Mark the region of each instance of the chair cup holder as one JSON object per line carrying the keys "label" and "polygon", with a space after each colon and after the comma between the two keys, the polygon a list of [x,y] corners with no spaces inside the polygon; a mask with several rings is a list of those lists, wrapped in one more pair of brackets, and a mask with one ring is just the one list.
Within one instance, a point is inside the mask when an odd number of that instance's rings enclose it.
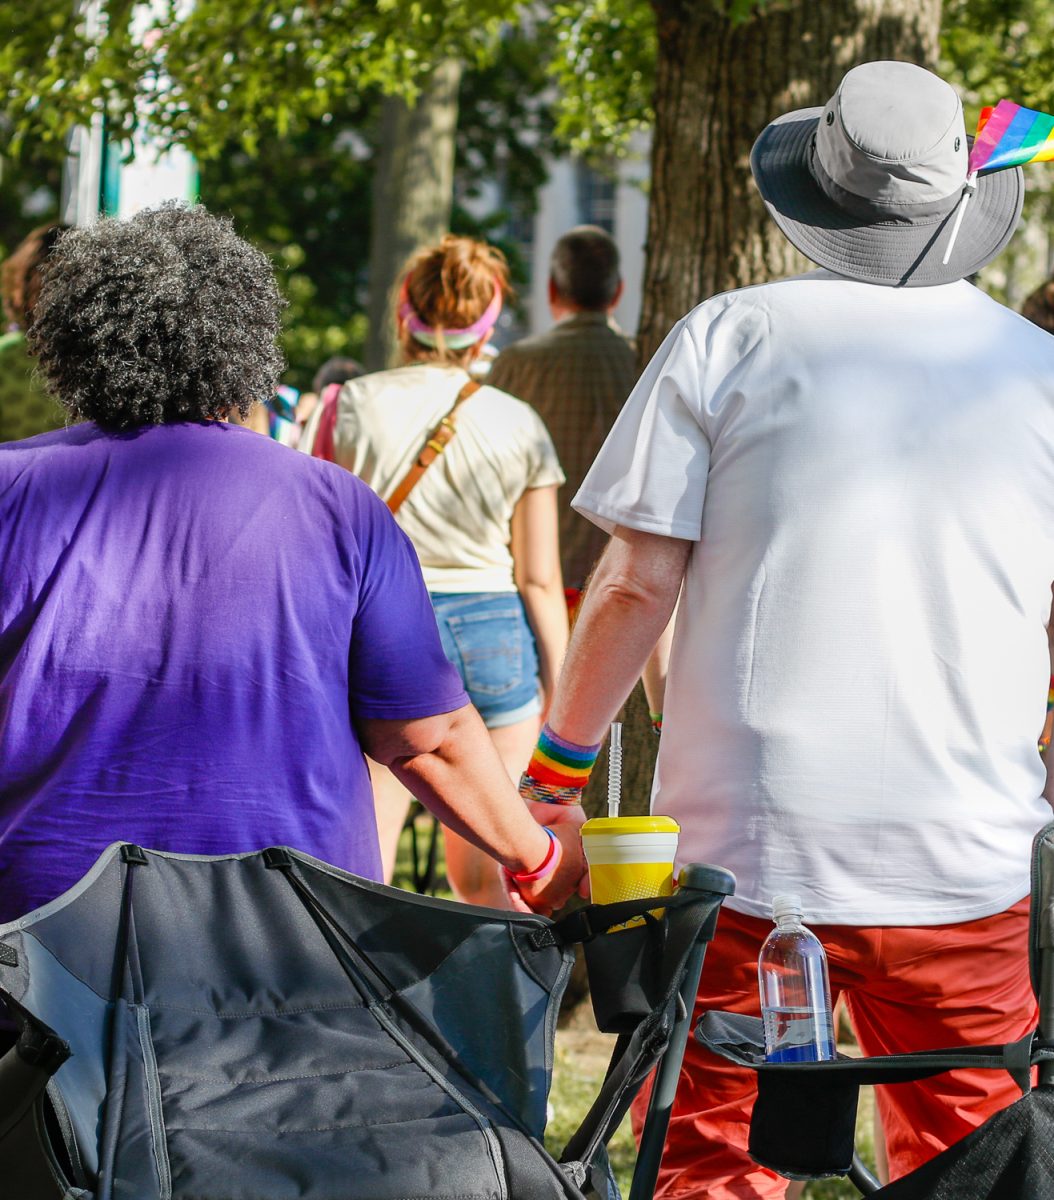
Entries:
{"label": "chair cup holder", "polygon": [[585,943],[583,948],[587,964],[594,1017],[600,1031],[608,1033],[630,1033],[658,1004],[663,994],[663,956],[666,932],[664,922],[647,915],[642,923],[610,931]]}
{"label": "chair cup holder", "polygon": [[847,1175],[853,1162],[859,1086],[850,1079],[831,1079],[816,1073],[802,1079],[791,1066],[787,1071],[759,1072],[759,1093],[751,1122],[748,1150],[754,1160],[790,1178],[804,1179]]}
{"label": "chair cup holder", "polygon": [[758,1096],[752,1115],[748,1150],[753,1160],[789,1178],[805,1179],[848,1174],[853,1159],[859,1084],[852,1076],[829,1070],[831,1063],[767,1064],[761,1019],[737,1014],[706,1012],[696,1027],[696,1039],[714,1054],[758,1072]]}

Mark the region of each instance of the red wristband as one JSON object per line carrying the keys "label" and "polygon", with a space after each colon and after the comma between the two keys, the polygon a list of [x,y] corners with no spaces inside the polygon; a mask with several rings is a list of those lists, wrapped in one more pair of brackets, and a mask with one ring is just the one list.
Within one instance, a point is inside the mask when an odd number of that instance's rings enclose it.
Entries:
{"label": "red wristband", "polygon": [[514,873],[503,868],[510,879],[518,884],[537,882],[548,877],[555,872],[562,858],[562,846],[552,829],[546,826],[541,827],[550,839],[549,850],[539,867],[529,872]]}

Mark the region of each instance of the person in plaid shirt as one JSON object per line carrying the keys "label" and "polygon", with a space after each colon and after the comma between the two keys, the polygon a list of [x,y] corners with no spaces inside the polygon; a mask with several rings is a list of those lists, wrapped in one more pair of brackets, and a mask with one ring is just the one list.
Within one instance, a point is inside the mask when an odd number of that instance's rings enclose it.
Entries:
{"label": "person in plaid shirt", "polygon": [[570,503],[638,377],[635,347],[611,317],[623,292],[617,243],[597,226],[579,226],[560,237],[552,253],[549,284],[550,307],[557,324],[550,332],[521,341],[503,350],[488,375],[488,383],[522,399],[537,410],[551,434],[567,478],[559,493],[561,562],[568,592],[579,592],[606,542],[605,533],[570,509]]}

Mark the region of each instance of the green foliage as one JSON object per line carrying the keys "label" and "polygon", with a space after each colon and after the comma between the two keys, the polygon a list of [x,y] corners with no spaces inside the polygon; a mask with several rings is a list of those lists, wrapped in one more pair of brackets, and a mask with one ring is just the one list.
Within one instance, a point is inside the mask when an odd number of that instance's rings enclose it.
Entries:
{"label": "green foliage", "polygon": [[658,21],[669,21],[675,28],[698,16],[702,5],[738,24],[759,15],[778,0],[557,0],[552,7],[550,21],[555,47],[550,67],[561,89],[557,109],[557,136],[580,154],[595,161],[624,153],[634,131],[650,127],[654,116],[652,105],[658,45]]}
{"label": "green foliage", "polygon": [[[562,91],[557,110],[557,134],[578,152],[594,157],[624,150],[632,131],[650,126],[653,116],[651,105],[657,50],[656,9],[665,14],[678,6],[659,0],[605,0],[559,0],[552,7],[551,25],[556,38],[552,69]],[[981,106],[1005,97],[1048,112],[1054,110],[1054,75],[1048,67],[1054,46],[1054,6],[1047,0],[943,0],[942,51],[944,75],[965,91],[968,124],[972,124]],[[759,14],[776,0],[711,0],[712,5],[736,22]]]}
{"label": "green foliage", "polygon": [[[74,15],[73,0],[0,0],[0,81],[0,116],[6,117],[9,150],[25,147],[24,161],[12,169],[22,191],[0,190],[0,242],[12,246],[29,226],[20,208],[37,172],[40,147],[51,146],[57,155],[71,126],[103,114],[112,141],[126,139],[148,122],[152,139],[183,144],[201,159],[201,197],[212,209],[232,214],[238,228],[273,256],[286,300],[284,347],[289,363],[288,381],[306,387],[316,366],[333,353],[360,355],[365,337],[364,303],[370,209],[370,175],[378,96],[398,93],[412,100],[434,63],[451,54],[466,61],[458,140],[456,229],[482,236],[493,235],[511,219],[533,213],[534,192],[544,178],[543,149],[553,129],[548,107],[537,99],[548,82],[536,42],[506,24],[520,14],[520,0],[308,0],[296,5],[274,0],[162,0],[147,20],[130,0],[100,0],[91,14]],[[511,209],[481,221],[469,211],[484,179],[501,181]],[[523,266],[513,256],[513,272],[523,279]],[[4,227],[9,197],[12,234]]]}
{"label": "green foliage", "polygon": [[942,25],[942,53],[946,75],[963,88],[968,105],[968,127],[980,108],[1004,98],[1049,112],[1054,108],[1054,76],[1049,67],[1051,53],[1054,48],[1054,6],[1047,0],[944,0]]}
{"label": "green foliage", "polygon": [[184,144],[200,157],[216,156],[236,135],[251,152],[265,130],[283,136],[321,118],[351,97],[373,89],[412,98],[435,62],[452,55],[479,64],[494,55],[503,23],[518,15],[519,0],[307,0],[295,5],[275,0],[163,0],[152,19],[130,0],[102,0],[74,17],[70,0],[0,0],[0,26],[8,36],[0,44],[0,79],[5,81],[4,105],[16,143],[27,137],[61,139],[73,125],[104,113],[115,138],[130,136],[145,118],[156,138]]}
{"label": "green foliage", "polygon": [[[237,137],[201,166],[200,199],[212,210],[232,215],[237,229],[272,256],[287,305],[283,346],[289,365],[285,381],[306,389],[318,365],[334,353],[362,358],[365,340],[373,157],[377,135],[379,95],[376,91],[348,98],[340,108],[299,126],[286,137],[261,136],[251,156]],[[506,236],[510,222],[533,214],[536,190],[545,179],[544,151],[553,125],[548,106],[539,99],[547,82],[536,44],[524,35],[504,36],[493,60],[463,76],[460,93],[453,230],[492,241],[508,254],[514,282],[523,283],[528,272],[514,240]],[[487,183],[501,181],[506,208],[480,216],[476,205]]]}
{"label": "green foliage", "polygon": [[[980,108],[1005,98],[1031,108],[1054,113],[1054,77],[1048,67],[1054,47],[1054,6],[1047,0],[944,0],[941,44],[943,73],[963,91],[968,131],[974,128]],[[980,277],[983,288],[998,299],[1014,308],[1048,276],[1051,267],[1048,231],[1054,226],[1054,185],[1050,163],[1025,167],[1026,191],[1022,227],[1007,249]]]}
{"label": "green foliage", "polygon": [[[12,150],[26,137],[62,139],[74,123],[104,112],[114,137],[127,135],[146,117],[156,135],[185,144],[202,158],[223,152],[234,135],[251,151],[263,136],[301,131],[372,89],[412,98],[434,63],[451,54],[479,67],[494,60],[501,32],[529,12],[551,38],[550,73],[561,89],[557,133],[581,152],[597,157],[624,145],[631,131],[650,124],[656,53],[656,14],[675,22],[692,9],[682,0],[556,0],[546,10],[513,0],[248,0],[162,0],[150,22],[132,0],[101,0],[74,18],[72,0],[0,0],[2,106],[10,120]],[[1010,95],[1033,107],[1054,107],[1054,77],[1046,67],[1054,37],[1054,7],[1046,0],[945,0],[943,48],[949,76],[975,96]],[[698,0],[735,21],[748,19],[776,0]]]}
{"label": "green foliage", "polygon": [[647,0],[598,0],[591,4],[565,0],[553,5],[551,21],[556,47],[551,67],[562,91],[558,109],[557,134],[579,153],[594,158],[624,150],[632,131],[650,126],[653,116],[651,104],[657,49],[655,13]]}
{"label": "green foliage", "polygon": [[506,194],[529,204],[532,212],[535,191],[546,179],[545,155],[551,144],[554,122],[551,106],[543,97],[550,83],[537,37],[527,30],[506,29],[493,58],[462,75],[456,143],[457,196],[463,200],[477,198],[485,182],[500,182]]}
{"label": "green foliage", "polygon": [[[496,244],[507,257],[514,289],[523,286],[530,274],[517,233],[533,217],[537,206],[537,192],[547,177],[545,156],[551,149],[554,125],[552,107],[544,98],[549,82],[543,58],[539,55],[537,38],[524,31],[507,31],[492,62],[463,76],[460,90],[455,169],[455,200],[451,221],[452,231]],[[478,202],[485,197],[486,187],[500,184],[503,207],[478,216]]]}
{"label": "green foliage", "polygon": [[286,381],[306,390],[317,367],[332,354],[361,356],[365,335],[365,271],[368,255],[370,200],[370,148],[362,138],[349,134],[348,127],[353,121],[369,128],[376,105],[358,103],[334,120],[319,119],[306,123],[294,136],[262,138],[253,156],[237,140],[229,142],[221,154],[203,163],[200,187],[202,201],[213,211],[232,215],[237,229],[272,256],[281,290],[289,303],[284,315],[283,347],[289,364]]}
{"label": "green foliage", "polygon": [[50,152],[45,148],[37,148],[37,152],[24,155],[20,160],[0,159],[0,262],[4,259],[34,227],[55,220],[58,216],[62,163],[61,154]]}

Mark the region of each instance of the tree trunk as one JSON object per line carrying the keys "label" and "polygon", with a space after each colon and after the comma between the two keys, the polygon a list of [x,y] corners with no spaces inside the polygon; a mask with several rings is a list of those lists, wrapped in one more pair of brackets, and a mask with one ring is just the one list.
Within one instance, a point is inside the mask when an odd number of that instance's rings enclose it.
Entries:
{"label": "tree trunk", "polygon": [[641,360],[646,363],[675,322],[697,304],[716,293],[795,273],[809,266],[789,245],[767,213],[750,176],[749,154],[755,138],[772,118],[796,108],[824,105],[847,70],[861,62],[882,59],[908,60],[932,68],[937,60],[941,0],[789,0],[736,25],[717,13],[717,4],[685,0],[651,0],[657,16],[659,41],[646,267],[639,337]]}
{"label": "tree trunk", "polygon": [[412,108],[399,98],[389,97],[382,102],[380,136],[374,181],[371,225],[369,323],[365,356],[367,370],[380,370],[392,365],[396,344],[394,313],[395,292],[405,260],[419,247],[435,241],[449,229],[452,201],[455,145],[461,64],[450,59],[436,66],[429,83]]}
{"label": "tree trunk", "polygon": [[[638,340],[641,365],[646,365],[675,321],[715,293],[803,271],[810,265],[791,247],[768,215],[750,176],[749,154],[755,138],[772,118],[796,108],[824,105],[847,70],[860,62],[882,59],[909,60],[932,68],[937,59],[941,0],[789,0],[736,25],[718,12],[717,0],[653,0],[659,34],[646,266]],[[626,812],[647,811],[658,740],[651,732],[640,686],[624,708],[624,790]],[[601,760],[585,800],[590,813],[602,811],[606,779]]]}

